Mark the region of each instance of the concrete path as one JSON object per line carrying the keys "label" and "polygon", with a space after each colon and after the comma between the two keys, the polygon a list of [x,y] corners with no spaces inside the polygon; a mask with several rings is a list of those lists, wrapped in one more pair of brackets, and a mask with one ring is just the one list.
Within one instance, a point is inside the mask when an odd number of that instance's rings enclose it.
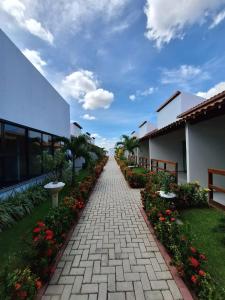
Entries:
{"label": "concrete path", "polygon": [[104,171],[97,184],[86,208],[57,267],[56,271],[50,283],[42,300],[76,300],[92,300],[96,299],[101,300],[131,300],[135,299],[137,300],[182,299],[181,295],[147,226],[140,212],[140,191],[129,188],[113,157],[107,164]]}

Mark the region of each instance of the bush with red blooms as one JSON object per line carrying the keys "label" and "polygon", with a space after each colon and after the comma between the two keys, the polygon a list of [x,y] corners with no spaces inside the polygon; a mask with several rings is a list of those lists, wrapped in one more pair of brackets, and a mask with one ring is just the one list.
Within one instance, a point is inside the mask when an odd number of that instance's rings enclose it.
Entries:
{"label": "bush with red blooms", "polygon": [[30,299],[30,300],[35,298],[34,297],[37,291],[38,290],[42,287],[42,283],[40,279],[35,276],[28,267],[24,269],[17,269],[11,272],[5,272],[4,275],[4,279],[3,276],[0,278],[1,282],[1,284],[4,288],[4,291],[2,291],[0,296],[3,296],[2,292],[4,293],[4,300],[11,300],[11,299],[15,300]]}
{"label": "bush with red blooms", "polygon": [[7,265],[7,267],[2,270],[0,277],[0,296],[2,296],[4,300],[33,299],[37,291],[42,286],[42,282],[46,282],[48,280],[55,270],[53,266],[54,260],[64,241],[71,227],[77,220],[79,216],[79,212],[84,208],[89,195],[93,188],[97,178],[99,177],[108,159],[105,157],[98,163],[94,169],[93,174],[80,183],[78,189],[75,187],[71,189],[69,196],[65,197],[63,202],[57,207],[51,209],[43,221],[39,221],[32,230],[32,240],[26,241],[28,245],[27,249],[23,251],[21,262],[21,268],[18,270],[14,270],[12,265]]}
{"label": "bush with red blooms", "polygon": [[178,222],[179,214],[174,203],[170,201],[161,198],[157,191],[161,188],[160,179],[156,173],[150,174],[150,179],[143,191],[141,191],[142,203],[148,217],[155,230],[155,234],[165,247],[171,256],[174,264],[175,264],[180,275],[188,282],[195,292],[198,298],[208,300],[221,299],[216,296],[217,290],[215,283],[207,271],[207,261],[205,255],[199,252],[192,244],[192,238],[186,225]]}
{"label": "bush with red blooms", "polygon": [[146,171],[146,173],[140,174],[135,173],[132,169],[127,166],[128,165],[128,161],[126,160],[122,160],[116,157],[117,158],[115,158],[125,178],[129,184],[131,188],[143,188],[145,187],[148,180],[149,174],[150,173]]}

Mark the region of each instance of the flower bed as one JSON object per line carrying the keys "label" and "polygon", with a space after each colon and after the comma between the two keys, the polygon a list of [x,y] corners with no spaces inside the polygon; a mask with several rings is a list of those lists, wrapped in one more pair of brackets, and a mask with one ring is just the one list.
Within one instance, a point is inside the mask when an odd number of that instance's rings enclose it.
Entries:
{"label": "flower bed", "polygon": [[32,240],[26,240],[29,246],[21,255],[21,261],[19,266],[14,266],[12,262],[8,264],[2,272],[0,278],[0,293],[4,300],[11,299],[15,300],[20,299],[33,299],[38,290],[42,287],[43,283],[47,282],[54,271],[53,266],[57,255],[62,248],[69,231],[79,218],[80,212],[85,206],[91,192],[107,161],[107,157],[102,160],[96,165],[91,176],[90,176],[80,183],[78,188],[74,187],[70,193],[58,207],[50,210],[47,216],[42,220],[40,220],[32,230]]}
{"label": "flower bed", "polygon": [[176,266],[179,273],[196,294],[199,299],[205,299],[209,300],[216,299],[224,299],[222,294],[213,279],[207,271],[207,259],[204,253],[193,247],[193,241],[194,237],[190,235],[190,232],[187,226],[179,221],[179,213],[178,209],[198,205],[200,206],[207,205],[207,190],[201,189],[197,183],[185,185],[185,190],[182,185],[180,186],[173,185],[173,189],[178,195],[177,199],[172,202],[162,198],[158,195],[157,191],[161,189],[160,175],[152,173],[145,189],[141,193],[142,202],[147,216],[154,229],[156,236],[165,247],[172,258],[172,263]]}
{"label": "flower bed", "polygon": [[122,160],[118,158],[116,158],[116,160],[125,178],[129,184],[131,188],[144,188],[148,180],[149,171],[144,174],[139,173],[135,173],[132,169],[128,167],[129,163],[127,160]]}

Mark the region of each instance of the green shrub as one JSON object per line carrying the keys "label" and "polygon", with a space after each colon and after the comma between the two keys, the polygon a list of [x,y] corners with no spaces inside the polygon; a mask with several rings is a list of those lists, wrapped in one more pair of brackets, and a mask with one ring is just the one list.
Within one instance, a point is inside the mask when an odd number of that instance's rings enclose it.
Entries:
{"label": "green shrub", "polygon": [[31,187],[25,191],[20,193],[19,192],[14,195],[9,197],[0,203],[0,232],[10,227],[25,216],[31,213],[35,206],[37,206],[45,201],[49,198],[48,192],[40,185],[36,185]]}

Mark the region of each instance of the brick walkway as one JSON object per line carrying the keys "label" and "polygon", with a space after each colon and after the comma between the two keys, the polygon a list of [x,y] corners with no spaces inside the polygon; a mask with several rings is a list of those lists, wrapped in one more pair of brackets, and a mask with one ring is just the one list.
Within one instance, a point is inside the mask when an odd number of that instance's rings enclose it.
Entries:
{"label": "brick walkway", "polygon": [[139,190],[129,188],[120,171],[114,159],[110,159],[106,166],[104,171],[98,182],[87,206],[58,265],[55,273],[42,299],[43,300],[76,300],[74,299],[83,300],[105,299],[112,300],[135,300],[182,299],[181,295],[176,285],[142,216],[140,212],[140,194]]}

